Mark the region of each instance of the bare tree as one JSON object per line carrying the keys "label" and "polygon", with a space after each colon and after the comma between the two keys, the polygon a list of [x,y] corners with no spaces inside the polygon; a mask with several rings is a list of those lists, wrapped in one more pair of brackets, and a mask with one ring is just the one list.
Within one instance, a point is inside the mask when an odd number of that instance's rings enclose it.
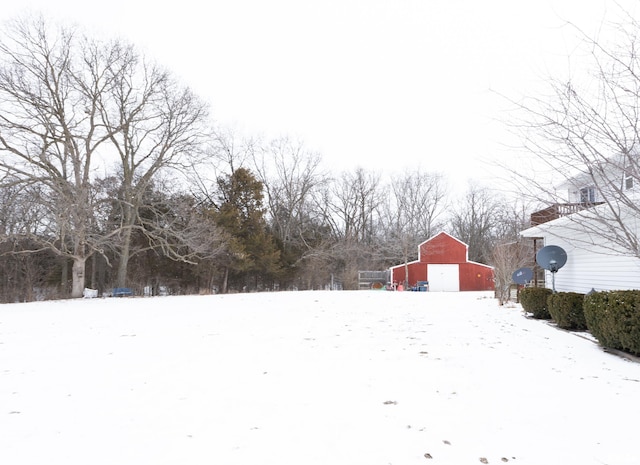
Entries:
{"label": "bare tree", "polygon": [[358,270],[378,266],[383,260],[378,246],[380,209],[382,202],[382,194],[380,190],[380,180],[379,175],[359,168],[352,172],[344,172],[322,193],[317,205],[324,208],[324,221],[330,228],[334,246],[333,253],[335,258],[341,262],[344,275],[344,285],[348,288],[354,288],[357,283]]}
{"label": "bare tree", "polygon": [[73,261],[72,276],[72,297],[82,296],[85,278],[85,262],[90,255],[100,250],[104,242],[104,236],[94,234],[91,228],[93,209],[91,178],[97,152],[109,138],[113,129],[106,128],[98,121],[100,94],[113,85],[107,72],[116,53],[106,50],[101,54],[85,55],[79,52],[82,47],[91,48],[93,44],[76,38],[74,31],[62,28],[52,32],[42,18],[14,22],[0,44],[0,104],[3,110],[0,116],[0,171],[5,174],[2,185],[38,186],[38,197],[31,200],[46,210],[47,216],[39,222],[37,230],[26,228],[13,233],[27,237],[39,248],[46,248]]}
{"label": "bare tree", "polygon": [[520,268],[531,264],[532,259],[531,248],[525,241],[521,240],[515,240],[517,241],[501,243],[494,247],[491,258],[491,262],[494,267],[495,291],[500,305],[503,305],[510,300],[511,296],[510,292],[513,281],[513,273]]}
{"label": "bare tree", "polygon": [[380,181],[379,175],[372,172],[368,172],[360,167],[353,172],[344,172],[332,183],[330,192],[331,196],[326,199],[330,214],[328,220],[336,237],[352,243],[361,243],[370,242],[374,235],[374,226],[377,220],[376,216],[381,202],[381,195],[378,189]]}
{"label": "bare tree", "polygon": [[0,242],[0,301],[5,302],[34,300],[36,296],[40,298],[58,294],[58,288],[50,289],[53,281],[52,274],[60,268],[53,255],[49,250],[42,250],[39,244],[35,244],[24,231],[37,231],[46,215],[45,211],[32,201],[38,194],[38,185],[9,184],[5,178],[6,187],[0,189],[0,236],[8,239]]}
{"label": "bare tree", "polygon": [[623,251],[627,254],[640,258],[640,229],[636,227],[636,220],[640,215],[640,203],[638,199],[638,182],[640,178],[640,69],[639,41],[640,25],[632,14],[620,12],[624,20],[603,23],[598,35],[592,36],[570,24],[583,45],[572,59],[576,71],[570,78],[554,77],[549,79],[550,95],[531,97],[515,102],[520,120],[514,127],[523,140],[526,151],[516,167],[511,168],[521,182],[523,192],[529,192],[545,202],[551,218],[566,215],[565,231],[572,231],[572,242],[581,247],[590,247],[596,239],[607,253]]}
{"label": "bare tree", "polygon": [[[436,172],[431,173],[413,170],[398,176],[393,177],[391,181],[390,194],[385,205],[382,223],[385,232],[386,255],[395,261],[400,260],[408,267],[409,260],[415,258],[419,244],[428,239],[435,233],[434,229],[439,225],[438,220],[444,212],[446,207],[447,188],[444,176]],[[408,277],[408,269],[404,274]]]}
{"label": "bare tree", "polygon": [[326,183],[326,175],[321,171],[319,154],[311,152],[305,148],[303,143],[286,138],[281,138],[273,141],[256,155],[255,165],[266,192],[267,213],[272,231],[280,243],[285,258],[290,261],[289,266],[297,268],[302,260],[317,253],[316,228],[318,217],[313,201],[315,192]]}
{"label": "bare tree", "polygon": [[247,168],[247,164],[252,163],[255,158],[258,142],[250,137],[243,137],[238,135],[237,131],[231,128],[226,128],[218,127],[213,131],[210,155],[215,164],[214,169],[220,165],[224,168],[224,172],[231,175],[239,168]]}
{"label": "bare tree", "polygon": [[[106,72],[113,85],[100,95],[99,118],[104,127],[108,128],[111,143],[119,157],[118,173],[121,182],[118,194],[118,224],[112,225],[115,229],[114,240],[118,240],[119,250],[117,285],[121,287],[126,285],[128,263],[132,252],[131,239],[134,228],[145,234],[153,243],[157,243],[157,238],[167,235],[167,226],[174,223],[162,224],[162,231],[155,231],[149,222],[144,222],[138,213],[146,201],[145,194],[160,175],[166,176],[171,169],[181,172],[193,164],[203,151],[204,142],[210,136],[207,132],[207,107],[190,90],[179,85],[166,70],[149,63],[131,46],[116,44],[117,58]],[[161,242],[163,251],[169,256],[180,260],[185,259],[184,253],[175,251],[168,242]],[[176,237],[186,232],[182,229],[174,229],[171,234]]]}
{"label": "bare tree", "polygon": [[530,208],[525,199],[518,198],[512,201],[502,201],[498,203],[499,207],[495,214],[495,223],[493,237],[494,246],[488,263],[494,267],[494,275],[496,295],[501,305],[510,300],[510,289],[513,282],[513,272],[522,267],[527,266],[536,272],[535,251],[531,242],[520,237],[519,233],[530,225],[528,214]]}
{"label": "bare tree", "polygon": [[185,262],[191,264],[196,264],[202,261],[216,258],[227,249],[227,240],[207,209],[196,205],[196,199],[187,194],[175,193],[167,195],[163,184],[159,184],[155,190],[159,198],[152,201],[147,201],[139,208],[145,212],[139,215],[141,227],[144,231],[144,237],[150,244],[150,249],[161,251],[163,256],[175,261]]}
{"label": "bare tree", "polygon": [[[178,84],[167,71],[149,63],[131,46],[118,41],[106,42],[89,39],[75,30],[62,27],[53,30],[42,18],[16,21],[0,44],[0,103],[4,111],[0,114],[0,175],[3,187],[17,186],[37,192],[30,200],[44,212],[35,228],[33,223],[11,233],[28,237],[36,247],[50,249],[63,258],[72,260],[72,297],[81,297],[85,282],[85,263],[95,252],[107,258],[106,249],[118,250],[118,285],[125,285],[133,231],[146,235],[149,246],[158,246],[168,257],[178,260],[190,260],[198,255],[196,247],[186,253],[183,246],[192,239],[184,225],[172,230],[179,223],[165,221],[159,226],[138,214],[150,190],[173,173],[184,172],[202,152],[203,143],[207,138],[207,108],[191,91]],[[117,189],[104,190],[98,173],[107,175],[114,163],[116,167]],[[107,204],[112,210],[106,215]]]}
{"label": "bare tree", "polygon": [[254,163],[258,149],[258,142],[250,137],[242,137],[236,130],[226,127],[215,127],[211,132],[208,138],[206,152],[198,163],[193,164],[190,169],[188,183],[200,203],[212,206],[217,205],[218,187],[218,179],[227,176],[232,176],[237,169],[244,168],[249,168],[249,165]]}
{"label": "bare tree", "polygon": [[469,260],[487,264],[491,262],[491,253],[496,242],[496,229],[501,224],[500,213],[503,209],[501,198],[496,197],[495,193],[486,188],[471,182],[462,203],[458,205],[452,214],[450,221],[452,230],[452,234],[469,246]]}

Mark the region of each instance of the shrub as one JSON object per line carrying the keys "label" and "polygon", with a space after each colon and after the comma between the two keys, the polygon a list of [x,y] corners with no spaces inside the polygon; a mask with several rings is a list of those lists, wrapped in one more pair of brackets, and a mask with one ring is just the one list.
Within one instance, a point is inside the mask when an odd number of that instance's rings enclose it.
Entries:
{"label": "shrub", "polygon": [[549,296],[547,302],[549,312],[551,316],[560,328],[566,329],[581,330],[587,329],[583,308],[584,298],[584,294],[572,292],[558,292]]}
{"label": "shrub", "polygon": [[520,302],[524,310],[528,313],[532,313],[533,318],[540,319],[550,319],[551,317],[548,310],[547,303],[547,298],[552,294],[552,290],[547,288],[533,287],[535,288],[525,288],[520,291]]}
{"label": "shrub", "polygon": [[610,292],[598,292],[586,294],[583,308],[588,329],[603,347],[614,348],[619,348],[616,342],[615,333],[613,330],[609,299],[610,301]]}
{"label": "shrub", "polygon": [[584,312],[588,329],[603,347],[622,350],[640,356],[640,291],[634,290],[626,290],[624,291],[616,291],[598,292],[587,295],[584,301]]}

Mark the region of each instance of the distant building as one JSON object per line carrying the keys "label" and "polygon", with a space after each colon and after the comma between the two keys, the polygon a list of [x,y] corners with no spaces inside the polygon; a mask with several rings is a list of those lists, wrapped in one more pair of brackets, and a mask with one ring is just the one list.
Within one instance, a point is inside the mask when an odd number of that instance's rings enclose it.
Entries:
{"label": "distant building", "polygon": [[443,231],[419,245],[418,260],[390,267],[391,282],[397,284],[405,283],[411,288],[417,286],[419,282],[428,281],[428,287],[430,291],[475,291],[494,290],[493,267],[468,260],[468,245]]}

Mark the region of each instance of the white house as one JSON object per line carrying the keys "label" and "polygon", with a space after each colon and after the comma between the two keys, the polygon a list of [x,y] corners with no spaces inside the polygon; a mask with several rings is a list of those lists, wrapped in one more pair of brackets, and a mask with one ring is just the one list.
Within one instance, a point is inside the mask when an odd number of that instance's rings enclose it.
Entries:
{"label": "white house", "polygon": [[[561,246],[567,253],[567,263],[555,275],[555,287],[557,291],[586,293],[593,289],[600,290],[640,289],[640,245],[640,187],[635,177],[615,166],[607,173],[613,181],[597,187],[585,176],[578,176],[561,186],[567,189],[567,203],[557,204],[531,214],[532,227],[520,233],[523,237],[533,239],[538,248],[549,245]],[[546,287],[551,287],[551,277],[549,272],[545,272]]]}

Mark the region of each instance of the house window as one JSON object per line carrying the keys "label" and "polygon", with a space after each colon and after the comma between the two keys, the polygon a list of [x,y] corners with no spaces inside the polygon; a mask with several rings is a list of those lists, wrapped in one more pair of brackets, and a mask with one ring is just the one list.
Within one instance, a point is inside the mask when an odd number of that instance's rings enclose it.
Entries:
{"label": "house window", "polygon": [[594,203],[595,201],[595,188],[593,187],[587,187],[580,189],[580,202],[583,203]]}
{"label": "house window", "polygon": [[633,189],[634,183],[634,179],[632,175],[626,174],[625,176],[624,183],[625,189],[628,190]]}

